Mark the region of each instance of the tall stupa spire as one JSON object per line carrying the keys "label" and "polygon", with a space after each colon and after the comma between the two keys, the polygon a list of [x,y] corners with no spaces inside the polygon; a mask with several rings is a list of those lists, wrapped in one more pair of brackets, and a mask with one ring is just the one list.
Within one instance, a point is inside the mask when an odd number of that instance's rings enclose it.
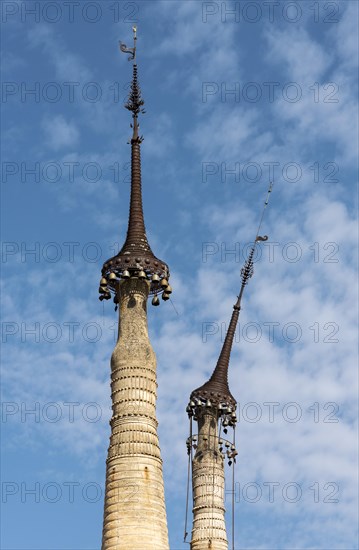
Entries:
{"label": "tall stupa spire", "polygon": [[144,137],[139,135],[139,127],[138,116],[146,111],[143,108],[144,103],[138,81],[138,70],[136,57],[137,43],[137,28],[133,26],[134,44],[131,48],[120,42],[121,51],[130,54],[129,61],[133,61],[133,75],[128,99],[125,108],[132,112],[132,136],[129,142],[131,146],[131,192],[129,213],[127,234],[125,242],[118,254],[106,261],[103,266],[99,292],[100,292],[100,300],[111,298],[111,291],[115,292],[119,280],[135,276],[150,281],[150,294],[154,295],[152,305],[159,305],[158,295],[162,293],[162,298],[167,301],[172,291],[168,281],[170,275],[168,265],[162,260],[156,257],[152,251],[147,238],[144,219],[142,199],[141,164],[140,147]]}
{"label": "tall stupa spire", "polygon": [[[242,282],[239,294],[233,310],[224,342],[215,368],[209,380],[191,393],[189,403],[186,410],[190,419],[190,435],[187,441],[187,448],[190,466],[193,450],[195,450],[192,465],[193,521],[191,544],[191,550],[228,550],[228,545],[225,520],[225,491],[224,460],[228,458],[228,464],[233,467],[238,453],[235,448],[236,402],[229,389],[228,376],[229,362],[236,328],[241,308],[241,302],[244,290],[253,273],[253,265],[255,250],[258,242],[268,240],[267,236],[260,237],[259,232],[272,188],[272,183],[269,188],[255,238],[248,257],[241,271]],[[233,428],[233,438],[231,442],[227,439],[228,426]],[[192,421],[198,422],[198,434],[193,434]],[[185,540],[187,535],[187,530],[185,526]],[[234,549],[234,531],[232,535]]]}
{"label": "tall stupa spire", "polygon": [[138,132],[138,116],[144,109],[137,77],[136,52],[136,28],[134,28],[134,45],[131,49],[121,44],[121,51],[130,53],[130,59],[134,61],[132,84],[126,108],[132,112],[131,165],[131,193],[127,237],[119,253],[105,262],[99,288],[101,300],[110,299],[112,294],[119,311],[119,324],[118,339],[111,358],[111,391],[112,405],[111,432],[107,458],[102,550],[169,550],[161,454],[157,431],[158,422],[156,417],[157,379],[156,358],[148,336],[147,309],[147,300],[150,293],[154,294],[152,304],[159,305],[158,294],[162,293],[162,299],[168,299],[171,291],[168,266],[162,261],[155,257],[148,243],[145,228],[142,203],[140,147],[142,140]]}

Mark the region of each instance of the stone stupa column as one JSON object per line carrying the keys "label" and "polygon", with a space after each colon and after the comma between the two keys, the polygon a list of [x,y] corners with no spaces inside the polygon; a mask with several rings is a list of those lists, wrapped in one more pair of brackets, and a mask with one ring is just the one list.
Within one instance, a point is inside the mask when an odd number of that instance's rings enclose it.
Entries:
{"label": "stone stupa column", "polygon": [[110,422],[111,432],[107,461],[102,550],[169,550],[168,535],[161,456],[157,432],[156,404],[157,390],[156,358],[148,337],[147,314],[147,298],[152,295],[152,305],[160,305],[159,296],[168,301],[172,289],[168,282],[169,276],[168,266],[153,254],[146,235],[142,205],[140,148],[143,138],[139,136],[138,115],[143,112],[143,101],[137,77],[136,50],[136,29],[134,28],[134,48],[128,48],[122,43],[120,49],[130,54],[130,60],[134,60],[132,83],[126,108],[132,113],[131,164],[131,192],[128,228],[125,242],[118,254],[104,263],[100,285],[100,301],[112,298],[119,310],[119,331],[118,340],[111,358],[112,417]]}
{"label": "stone stupa column", "polygon": [[[235,446],[236,402],[230,391],[228,381],[228,373],[230,357],[236,328],[238,322],[244,288],[253,274],[253,259],[257,242],[267,240],[268,236],[260,237],[259,232],[272,188],[270,184],[256,236],[249,255],[241,272],[242,282],[239,294],[233,310],[225,339],[215,368],[209,380],[191,393],[189,403],[186,410],[190,419],[190,436],[187,440],[187,450],[190,462],[194,448],[195,452],[192,462],[193,526],[190,546],[191,550],[228,550],[225,516],[225,480],[224,463],[228,459],[228,465],[234,468],[237,452]],[[233,441],[228,440],[228,427],[233,428]],[[198,434],[193,434],[193,421],[198,425]],[[234,548],[234,522],[232,532],[232,548]],[[188,535],[185,525],[185,540]]]}
{"label": "stone stupa column", "polygon": [[156,358],[148,337],[147,318],[147,300],[150,286],[148,281],[133,277],[120,283],[119,294],[120,323],[118,340],[111,358],[111,379],[113,410],[111,422],[111,434],[107,462],[106,486],[102,550],[168,549],[168,539],[161,456],[157,432],[156,405],[157,390],[156,373]]}

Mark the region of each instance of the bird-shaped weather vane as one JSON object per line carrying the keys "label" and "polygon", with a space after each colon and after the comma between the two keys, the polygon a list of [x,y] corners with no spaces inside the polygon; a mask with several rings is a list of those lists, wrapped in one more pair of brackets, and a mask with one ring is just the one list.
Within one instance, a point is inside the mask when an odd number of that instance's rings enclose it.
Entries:
{"label": "bird-shaped weather vane", "polygon": [[125,53],[129,53],[130,55],[128,58],[129,61],[135,60],[136,56],[136,53],[137,27],[133,25],[132,30],[133,30],[134,44],[133,48],[127,47],[126,44],[125,44],[120,41],[119,42],[119,47],[121,51]]}

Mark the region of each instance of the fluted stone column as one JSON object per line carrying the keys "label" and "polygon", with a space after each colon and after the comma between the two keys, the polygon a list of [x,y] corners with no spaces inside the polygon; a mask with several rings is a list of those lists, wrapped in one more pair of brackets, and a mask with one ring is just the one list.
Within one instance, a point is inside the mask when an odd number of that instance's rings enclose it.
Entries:
{"label": "fluted stone column", "polygon": [[198,446],[193,460],[192,473],[193,499],[194,504],[193,513],[193,524],[191,546],[191,550],[228,550],[225,521],[224,492],[225,488],[224,467],[224,460],[218,446],[218,421],[216,413],[212,410],[200,413],[198,420]]}
{"label": "fluted stone column", "polygon": [[111,378],[113,415],[110,423],[111,427],[110,445],[108,450],[102,550],[169,550],[161,456],[157,432],[156,405],[157,388],[156,375],[156,358],[148,336],[146,308],[150,282],[133,277],[120,282],[119,297],[120,320],[119,327],[119,337],[111,359]]}

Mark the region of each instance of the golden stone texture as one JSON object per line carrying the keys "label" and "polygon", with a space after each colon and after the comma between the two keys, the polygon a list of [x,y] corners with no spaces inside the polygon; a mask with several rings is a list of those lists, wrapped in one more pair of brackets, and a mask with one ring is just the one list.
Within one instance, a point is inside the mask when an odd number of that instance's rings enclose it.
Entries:
{"label": "golden stone texture", "polygon": [[194,504],[193,513],[193,526],[192,531],[191,550],[228,550],[225,520],[224,495],[225,480],[224,475],[224,461],[219,450],[218,441],[218,420],[215,413],[209,411],[202,414],[198,419],[198,446],[193,461],[192,477],[193,499]]}
{"label": "golden stone texture", "polygon": [[156,405],[157,392],[156,371],[156,358],[148,337],[147,316],[147,301],[150,282],[133,277],[120,283],[119,296],[119,336],[111,360],[112,414],[110,444],[108,450],[102,550],[169,550],[162,467],[162,462],[157,432]]}

